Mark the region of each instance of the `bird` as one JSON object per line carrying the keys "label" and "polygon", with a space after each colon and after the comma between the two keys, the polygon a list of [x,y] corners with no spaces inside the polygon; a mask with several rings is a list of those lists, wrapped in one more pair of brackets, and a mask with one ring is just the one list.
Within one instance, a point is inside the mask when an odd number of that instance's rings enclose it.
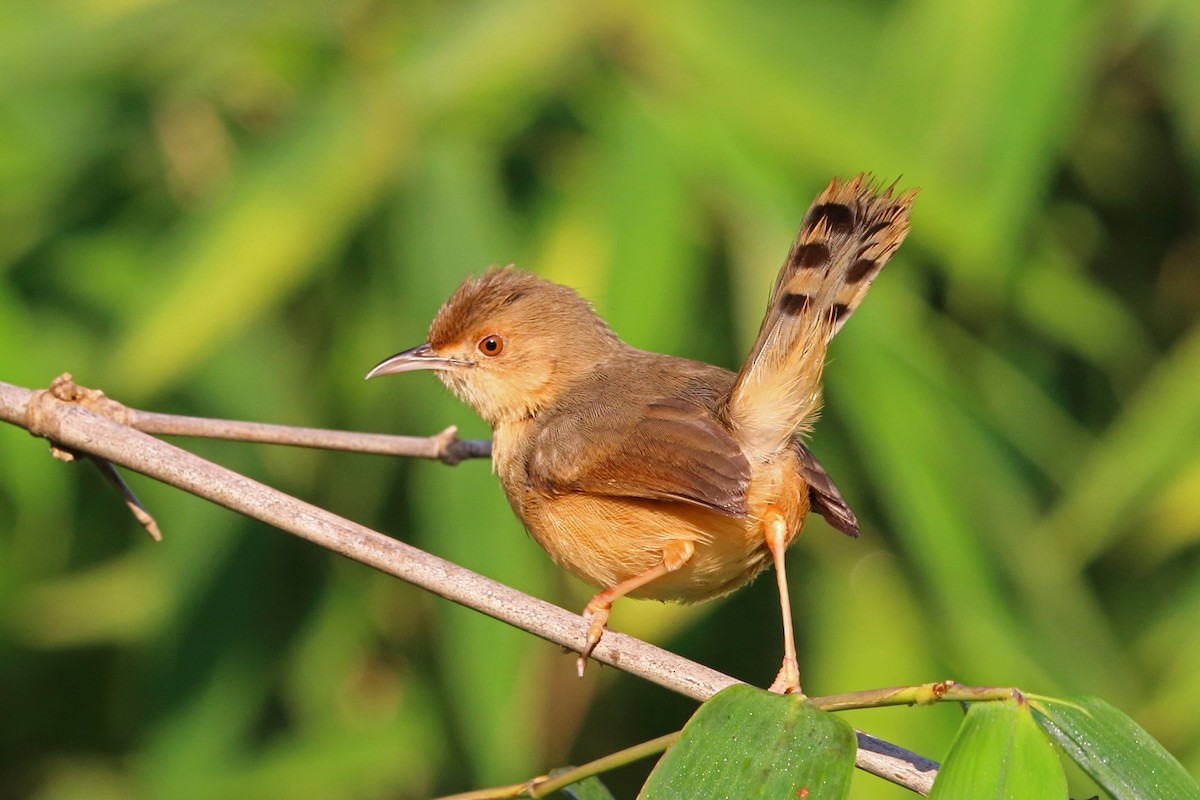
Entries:
{"label": "bird", "polygon": [[640,349],[624,342],[583,298],[572,289],[510,266],[494,267],[464,281],[435,315],[424,343],[382,360],[365,377],[428,369],[493,428],[492,464],[514,513],[556,564],[600,590],[582,612],[587,627],[577,661],[579,676],[606,628],[613,602],[625,596],[691,603],[728,595],[774,564],[781,607],[785,656],[770,691],[801,693],[784,555],[812,510],[848,536],[859,535],[856,516],[804,440],[821,406],[821,378],[829,342],[861,302],[868,288],[908,233],[915,189],[901,192],[861,174],[847,181],[832,180],[810,206],[773,286],[758,335],[740,371]]}

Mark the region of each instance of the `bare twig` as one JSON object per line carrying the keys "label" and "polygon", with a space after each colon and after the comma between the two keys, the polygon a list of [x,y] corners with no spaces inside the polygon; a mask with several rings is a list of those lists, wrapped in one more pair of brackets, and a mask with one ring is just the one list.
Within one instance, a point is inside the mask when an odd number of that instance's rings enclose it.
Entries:
{"label": "bare twig", "polygon": [[[112,462],[249,516],[574,651],[579,651],[587,625],[579,616],[343,518],[194,455],[104,415],[109,401],[99,392],[79,398],[60,392],[36,391],[0,382],[0,418],[50,440],[54,446]],[[731,677],[616,631],[608,631],[591,657],[701,702],[737,680]],[[858,767],[925,795],[928,791],[937,765],[918,755],[859,732]]]}
{"label": "bare twig", "polygon": [[231,439],[241,441],[359,452],[375,454],[436,459],[453,466],[465,459],[491,457],[491,443],[487,440],[463,440],[457,438],[457,429],[452,426],[433,436],[422,437],[353,432],[166,414],[127,408],[131,427],[148,434]]}
{"label": "bare twig", "polygon": [[[422,437],[352,432],[150,412],[130,408],[106,396],[104,392],[77,385],[69,373],[62,373],[44,392],[64,402],[78,403],[108,418],[148,434],[212,438],[386,455],[436,459],[453,466],[465,459],[491,457],[490,440],[462,440],[457,438],[457,429],[452,425],[434,436]],[[56,457],[71,460],[70,454],[56,453]]]}

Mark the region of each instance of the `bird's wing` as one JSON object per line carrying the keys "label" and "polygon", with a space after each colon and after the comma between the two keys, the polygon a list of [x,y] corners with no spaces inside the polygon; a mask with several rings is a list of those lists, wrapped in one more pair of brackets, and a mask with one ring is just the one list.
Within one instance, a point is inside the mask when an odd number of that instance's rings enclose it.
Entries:
{"label": "bird's wing", "polygon": [[625,406],[619,410],[602,404],[548,422],[535,437],[530,454],[528,473],[535,488],[551,493],[582,492],[602,495],[688,502],[731,516],[745,516],[750,467],[742,451],[709,409],[684,400],[665,398],[648,402],[636,411]]}
{"label": "bird's wing", "polygon": [[842,496],[838,488],[817,459],[797,437],[792,440],[799,462],[799,470],[809,487],[811,509],[822,516],[834,528],[854,538],[860,535],[856,515]]}

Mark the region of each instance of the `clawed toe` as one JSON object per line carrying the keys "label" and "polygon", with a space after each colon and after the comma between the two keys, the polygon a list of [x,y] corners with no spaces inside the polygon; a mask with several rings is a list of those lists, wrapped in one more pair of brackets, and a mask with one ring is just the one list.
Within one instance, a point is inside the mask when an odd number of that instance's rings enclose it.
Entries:
{"label": "clawed toe", "polygon": [[801,694],[798,665],[795,660],[785,659],[775,680],[769,687],[769,691],[782,694]]}
{"label": "clawed toe", "polygon": [[587,661],[591,654],[602,638],[609,614],[609,608],[589,606],[582,615],[585,621],[589,623],[585,639],[585,644],[577,659],[577,671],[580,678],[584,676]]}

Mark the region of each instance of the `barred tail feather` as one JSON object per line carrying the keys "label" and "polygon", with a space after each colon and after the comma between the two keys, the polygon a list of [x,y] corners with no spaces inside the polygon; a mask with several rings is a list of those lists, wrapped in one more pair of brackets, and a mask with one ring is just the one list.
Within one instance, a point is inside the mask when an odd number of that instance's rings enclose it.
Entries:
{"label": "barred tail feather", "polygon": [[758,337],[732,391],[729,408],[730,420],[749,456],[765,460],[787,446],[796,431],[811,423],[820,407],[820,380],[828,342],[860,303],[874,278],[905,238],[909,228],[909,211],[917,190],[896,194],[894,185],[884,189],[872,184],[865,174],[841,184],[835,178],[812,204],[776,281]]}

